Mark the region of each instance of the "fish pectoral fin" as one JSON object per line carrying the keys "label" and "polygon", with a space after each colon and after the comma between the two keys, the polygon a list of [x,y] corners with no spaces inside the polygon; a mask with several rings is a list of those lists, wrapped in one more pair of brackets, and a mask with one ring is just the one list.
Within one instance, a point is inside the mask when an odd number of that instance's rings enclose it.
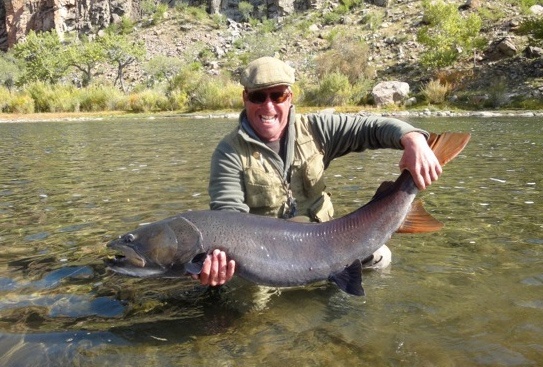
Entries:
{"label": "fish pectoral fin", "polygon": [[400,227],[397,231],[399,233],[422,233],[438,231],[443,227],[443,223],[434,218],[434,217],[425,210],[420,200],[415,200],[412,204],[410,210],[407,215]]}
{"label": "fish pectoral fin", "polygon": [[200,253],[193,258],[190,263],[188,263],[184,264],[186,274],[195,275],[199,275],[203,266],[203,262],[204,262],[207,256],[207,253]]}
{"label": "fish pectoral fin", "polygon": [[342,271],[338,273],[330,275],[329,280],[334,282],[339,288],[347,293],[352,295],[361,296],[366,295],[362,286],[362,268],[360,260],[356,259],[351,265],[347,267]]}

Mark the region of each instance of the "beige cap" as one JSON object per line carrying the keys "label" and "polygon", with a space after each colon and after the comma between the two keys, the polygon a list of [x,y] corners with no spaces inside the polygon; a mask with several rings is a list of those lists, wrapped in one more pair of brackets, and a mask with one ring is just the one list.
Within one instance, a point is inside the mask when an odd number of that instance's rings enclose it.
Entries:
{"label": "beige cap", "polygon": [[246,90],[252,91],[271,87],[279,85],[291,85],[295,82],[294,69],[282,61],[272,57],[262,57],[249,63],[246,69],[242,71],[240,81]]}

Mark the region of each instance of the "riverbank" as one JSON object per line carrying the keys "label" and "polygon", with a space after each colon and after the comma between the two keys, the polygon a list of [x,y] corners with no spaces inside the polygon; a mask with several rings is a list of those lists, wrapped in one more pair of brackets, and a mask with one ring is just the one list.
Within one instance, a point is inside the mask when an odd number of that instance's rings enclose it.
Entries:
{"label": "riverbank", "polygon": [[[226,112],[204,112],[186,113],[164,112],[141,114],[128,113],[119,111],[117,112],[73,113],[45,113],[23,114],[0,114],[0,123],[15,123],[34,122],[57,121],[82,121],[117,119],[140,119],[173,118],[200,119],[238,119],[239,112],[228,111]],[[327,109],[304,109],[299,112],[306,113],[343,113],[369,115],[377,115],[381,116],[402,118],[415,117],[478,117],[482,118],[503,117],[543,117],[543,110],[530,111],[520,110],[505,110],[461,111],[439,110],[432,110],[428,109],[420,110],[409,110],[387,111],[382,110],[360,111],[338,111],[332,108]]]}

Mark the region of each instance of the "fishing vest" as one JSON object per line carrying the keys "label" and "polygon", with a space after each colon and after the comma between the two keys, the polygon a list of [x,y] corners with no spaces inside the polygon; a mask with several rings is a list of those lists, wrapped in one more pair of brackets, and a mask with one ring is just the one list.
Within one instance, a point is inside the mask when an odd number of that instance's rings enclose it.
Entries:
{"label": "fishing vest", "polygon": [[261,153],[262,148],[245,140],[237,133],[231,144],[241,157],[245,189],[245,202],[250,208],[250,213],[283,218],[290,218],[296,216],[306,216],[312,221],[323,222],[332,219],[334,211],[329,195],[325,191],[323,154],[311,134],[306,116],[297,115],[294,122],[296,134],[293,161],[291,167],[289,182],[283,178],[283,174],[266,158],[267,152]]}

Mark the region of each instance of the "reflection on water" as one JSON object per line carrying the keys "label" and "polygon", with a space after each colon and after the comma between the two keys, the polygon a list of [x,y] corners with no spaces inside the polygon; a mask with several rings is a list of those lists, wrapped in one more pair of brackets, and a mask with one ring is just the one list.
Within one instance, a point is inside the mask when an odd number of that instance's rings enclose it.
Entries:
{"label": "reflection on water", "polygon": [[[0,362],[2,366],[85,366],[270,365],[374,365],[501,366],[538,365],[543,359],[543,274],[542,163],[543,124],[534,119],[431,119],[411,122],[431,131],[470,131],[473,139],[461,155],[446,167],[441,179],[421,195],[428,210],[447,225],[441,232],[427,235],[395,235],[389,244],[393,252],[393,266],[385,272],[364,273],[366,297],[351,297],[327,285],[278,292],[254,287],[239,279],[220,290],[207,290],[189,279],[136,279],[113,275],[104,269],[105,243],[141,223],[153,221],[187,210],[207,208],[207,180],[209,156],[219,139],[234,127],[234,121],[168,119],[156,120],[0,124]],[[381,181],[396,179],[399,152],[374,151],[337,159],[326,173],[339,216],[367,202]]]}

